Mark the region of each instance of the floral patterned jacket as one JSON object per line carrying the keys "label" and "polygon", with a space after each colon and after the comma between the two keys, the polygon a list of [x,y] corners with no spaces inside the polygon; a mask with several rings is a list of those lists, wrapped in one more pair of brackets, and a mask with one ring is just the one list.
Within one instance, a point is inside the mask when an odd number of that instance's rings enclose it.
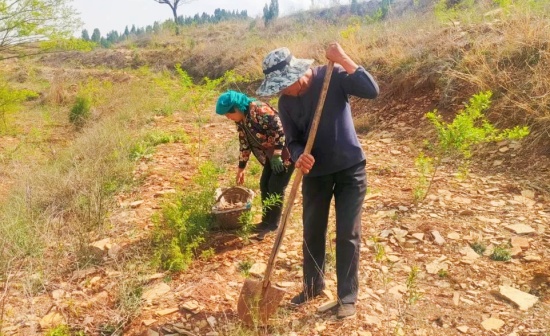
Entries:
{"label": "floral patterned jacket", "polygon": [[272,107],[265,103],[259,101],[255,101],[249,104],[249,111],[244,120],[237,123],[240,147],[239,164],[239,168],[245,168],[249,159],[251,153],[253,153],[261,164],[265,165],[269,158],[271,158],[274,150],[282,150],[282,157],[285,167],[289,167],[292,163],[289,152],[286,146],[282,125],[277,112]]}

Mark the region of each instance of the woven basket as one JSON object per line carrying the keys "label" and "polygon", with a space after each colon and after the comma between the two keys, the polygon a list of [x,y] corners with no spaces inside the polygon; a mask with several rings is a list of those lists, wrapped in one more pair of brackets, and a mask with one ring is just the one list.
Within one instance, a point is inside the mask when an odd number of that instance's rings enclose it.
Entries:
{"label": "woven basket", "polygon": [[[240,216],[245,212],[250,211],[252,202],[254,196],[254,192],[247,188],[236,186],[237,187],[223,188],[219,188],[216,190],[215,203],[212,208],[212,212],[216,220],[218,226],[224,229],[237,229],[243,226],[244,223],[240,223],[239,220]],[[221,207],[222,204],[235,204],[240,202],[243,206],[226,208]]]}

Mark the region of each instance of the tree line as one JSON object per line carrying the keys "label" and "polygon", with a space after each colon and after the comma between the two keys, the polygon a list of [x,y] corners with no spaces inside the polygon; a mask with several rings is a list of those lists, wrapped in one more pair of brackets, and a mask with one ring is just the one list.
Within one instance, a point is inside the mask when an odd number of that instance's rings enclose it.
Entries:
{"label": "tree line", "polygon": [[[127,40],[132,37],[157,33],[166,28],[171,28],[175,25],[173,20],[168,20],[163,23],[155,21],[153,25],[148,25],[145,27],[127,26],[123,32],[119,32],[115,30],[108,32],[104,37],[98,28],[93,29],[91,36],[87,29],[82,30],[81,35],[81,40],[94,42],[102,47],[107,48],[116,43]],[[193,16],[185,17],[181,15],[177,17],[176,24],[180,26],[200,25],[210,23],[217,23],[230,20],[245,20],[249,19],[247,10],[237,11],[232,11],[218,8],[214,10],[214,14],[210,15],[204,12],[200,16],[198,13]]]}

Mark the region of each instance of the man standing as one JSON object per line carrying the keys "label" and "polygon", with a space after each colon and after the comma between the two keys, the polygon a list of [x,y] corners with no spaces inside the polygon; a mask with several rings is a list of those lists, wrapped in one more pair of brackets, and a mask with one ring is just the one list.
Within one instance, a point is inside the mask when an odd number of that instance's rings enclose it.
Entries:
{"label": "man standing", "polygon": [[263,96],[280,94],[279,111],[288,147],[295,164],[304,174],[302,185],[303,201],[303,290],[290,301],[294,304],[301,305],[321,293],[325,286],[324,279],[326,235],[331,201],[334,195],[336,218],[336,259],[338,306],[337,318],[341,319],[355,315],[358,289],[358,277],[362,206],[366,192],[365,156],[359,143],[353,123],[348,95],[371,99],[377,97],[379,90],[377,83],[363,67],[357,65],[344,51],[338,43],[330,43],[326,51],[327,59],[339,64],[334,69],[329,86],[316,138],[310,155],[303,153],[321,90],[327,66],[310,67],[314,60],[296,59],[287,48],[280,48],[272,51],[264,58],[263,67],[265,78],[257,93]]}

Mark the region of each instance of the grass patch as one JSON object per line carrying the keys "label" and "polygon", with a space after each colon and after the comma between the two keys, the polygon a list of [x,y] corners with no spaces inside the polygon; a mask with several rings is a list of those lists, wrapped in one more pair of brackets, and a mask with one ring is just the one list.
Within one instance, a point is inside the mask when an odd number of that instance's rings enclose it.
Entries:
{"label": "grass patch", "polygon": [[[49,276],[65,271],[64,265],[70,269],[90,263],[86,247],[94,237],[90,232],[101,235],[108,212],[113,204],[113,194],[132,183],[133,163],[130,159],[131,149],[135,141],[137,131],[146,123],[157,101],[154,95],[146,97],[142,94],[143,78],[137,78],[123,86],[101,85],[86,86],[78,91],[95,103],[94,107],[102,118],[88,124],[77,133],[73,132],[66,119],[68,110],[63,106],[54,107],[47,101],[28,102],[28,109],[36,113],[17,114],[20,122],[31,123],[36,127],[25,127],[32,131],[20,137],[21,141],[11,151],[2,163],[10,168],[10,177],[14,183],[10,193],[0,206],[0,265],[7,265],[11,259],[34,258],[33,266]],[[64,126],[67,133],[50,131],[52,126]],[[116,104],[116,112],[108,115],[102,112],[113,109],[111,104]],[[63,141],[52,142],[52,139],[61,137]]]}
{"label": "grass patch", "polygon": [[134,278],[130,278],[128,279],[124,279],[119,285],[118,296],[116,299],[116,307],[120,315],[130,317],[134,317],[137,313],[141,307],[143,303],[142,301],[143,287],[142,283]]}
{"label": "grass patch", "polygon": [[448,278],[449,275],[448,270],[444,269],[440,269],[437,274],[441,278]]}
{"label": "grass patch", "polygon": [[190,141],[189,137],[186,133],[182,131],[174,132],[169,132],[157,130],[146,132],[146,134],[142,137],[142,140],[136,142],[132,147],[129,155],[132,160],[138,160],[142,158],[149,158],[153,153],[155,147],[161,144],[180,142],[181,143],[189,143]]}
{"label": "grass patch", "polygon": [[249,272],[252,267],[254,263],[252,260],[247,259],[240,262],[238,266],[238,269],[244,277],[248,277],[250,276],[250,272]]}
{"label": "grass patch", "polygon": [[53,328],[49,330],[45,333],[45,336],[84,336],[84,333],[82,332],[73,333],[67,325],[60,325],[60,326]]}
{"label": "grass patch", "polygon": [[495,247],[491,255],[490,256],[491,259],[495,261],[507,261],[511,260],[511,252],[508,246],[502,245],[500,245]]}
{"label": "grass patch", "polygon": [[470,246],[477,254],[482,255],[485,253],[487,247],[486,246],[483,242],[477,241],[472,243],[471,242]]}

